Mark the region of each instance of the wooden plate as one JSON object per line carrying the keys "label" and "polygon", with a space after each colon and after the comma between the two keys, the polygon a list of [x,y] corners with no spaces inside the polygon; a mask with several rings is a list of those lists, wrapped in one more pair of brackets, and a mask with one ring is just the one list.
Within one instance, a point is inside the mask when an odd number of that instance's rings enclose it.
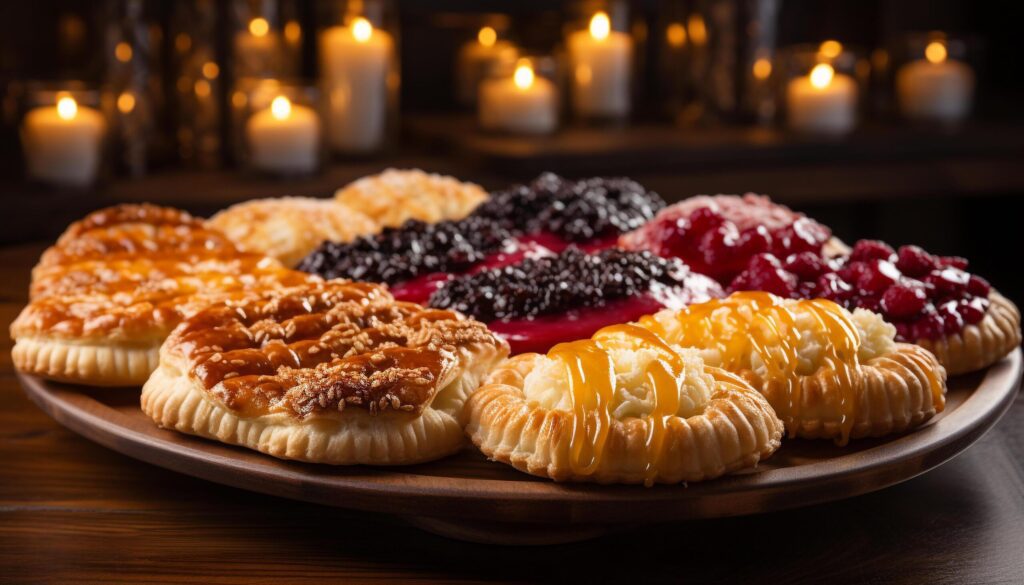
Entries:
{"label": "wooden plate", "polygon": [[1022,358],[1020,349],[985,372],[951,379],[946,410],[923,427],[905,435],[884,439],[857,441],[845,449],[823,441],[787,440],[775,455],[755,469],[713,481],[685,486],[604,486],[559,484],[525,475],[502,464],[490,462],[470,448],[445,460],[416,466],[391,468],[321,466],[278,460],[253,451],[157,428],[138,408],[138,390],[75,387],[18,374],[27,394],[57,422],[92,440],[131,457],[197,477],[253,491],[322,504],[401,515],[427,530],[462,539],[507,544],[539,544],[580,540],[623,526],[641,523],[740,515],[778,510],[851,497],[907,480],[948,460],[982,436],[1011,405],[1021,381]]}

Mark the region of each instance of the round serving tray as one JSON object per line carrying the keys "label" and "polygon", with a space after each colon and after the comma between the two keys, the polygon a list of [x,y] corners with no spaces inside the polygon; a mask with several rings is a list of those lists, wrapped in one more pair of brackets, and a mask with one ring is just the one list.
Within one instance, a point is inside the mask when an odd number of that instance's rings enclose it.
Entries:
{"label": "round serving tray", "polygon": [[278,460],[250,450],[160,429],[138,409],[138,390],[71,386],[18,374],[26,393],[57,422],[92,440],[131,457],[200,478],[258,492],[322,504],[398,515],[425,529],[460,539],[507,544],[540,544],[584,539],[620,527],[639,523],[742,515],[791,508],[850,497],[901,482],[935,467],[964,450],[992,427],[1013,401],[1021,380],[1022,358],[1020,349],[986,371],[950,379],[946,410],[923,427],[901,436],[858,441],[843,449],[825,441],[785,440],[778,453],[754,469],[704,483],[653,487],[560,484],[523,474],[505,465],[488,461],[469,446],[457,455],[427,464],[403,467],[336,467]]}

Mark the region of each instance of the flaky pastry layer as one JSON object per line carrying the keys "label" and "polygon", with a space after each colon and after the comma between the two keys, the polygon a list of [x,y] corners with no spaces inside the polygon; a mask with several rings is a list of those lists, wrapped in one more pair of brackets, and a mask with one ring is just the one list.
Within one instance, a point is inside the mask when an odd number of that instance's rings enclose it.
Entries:
{"label": "flaky pastry layer", "polygon": [[985,368],[995,363],[1021,345],[1021,315],[1015,304],[994,290],[989,297],[990,305],[983,319],[977,324],[965,326],[960,332],[937,339],[919,339],[914,343],[934,353],[950,375],[956,375],[971,372]]}
{"label": "flaky pastry layer", "polygon": [[487,194],[479,185],[460,181],[452,177],[435,174],[429,174],[417,169],[404,170],[388,169],[380,174],[362,178],[337,191],[334,197],[337,201],[365,214],[382,226],[397,227],[411,219],[432,222],[462,219],[487,198]]}

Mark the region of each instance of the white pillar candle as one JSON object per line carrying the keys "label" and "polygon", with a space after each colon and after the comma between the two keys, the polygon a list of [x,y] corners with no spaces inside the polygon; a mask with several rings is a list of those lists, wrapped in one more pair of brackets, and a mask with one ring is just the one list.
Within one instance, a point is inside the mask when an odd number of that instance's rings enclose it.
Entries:
{"label": "white pillar candle", "polygon": [[855,81],[848,75],[836,73],[830,65],[818,64],[809,75],[796,78],[788,83],[786,97],[788,124],[792,129],[805,132],[836,135],[845,133],[852,129],[856,120],[857,88]]}
{"label": "white pillar candle", "polygon": [[582,117],[599,118],[620,118],[628,116],[631,105],[630,84],[633,49],[632,40],[628,34],[611,30],[609,16],[603,12],[598,12],[591,18],[589,30],[573,32],[568,38],[567,44],[572,70],[572,101],[575,112]]}
{"label": "white pillar candle", "polygon": [[237,33],[235,37],[236,75],[241,76],[256,76],[268,74],[279,74],[278,68],[280,48],[279,36],[270,30],[268,21],[263,18],[253,18],[248,25],[248,30]]}
{"label": "white pillar candle", "polygon": [[101,158],[101,144],[106,125],[103,117],[97,110],[78,105],[73,98],[65,96],[59,98],[55,106],[39,107],[28,112],[22,125],[22,139],[28,175],[33,178],[56,184],[80,187],[90,185],[97,176]]}
{"label": "white pillar candle", "polygon": [[557,124],[557,94],[554,84],[547,79],[535,75],[531,66],[527,63],[519,63],[512,78],[491,79],[483,81],[480,86],[479,107],[479,121],[483,129],[525,134],[543,134],[552,132]]}
{"label": "white pillar candle", "polygon": [[948,59],[946,46],[942,42],[935,41],[927,45],[924,60],[916,60],[901,67],[897,73],[896,81],[897,97],[902,114],[911,120],[930,120],[949,123],[962,120],[970,110],[974,85],[974,73],[970,66],[960,61]]}
{"label": "white pillar candle", "polygon": [[382,145],[385,135],[388,104],[388,77],[394,48],[392,38],[387,32],[374,28],[366,18],[355,18],[349,27],[332,27],[323,32],[320,39],[320,51],[323,81],[329,102],[328,129],[328,141],[335,150],[347,152],[362,152],[374,150]]}
{"label": "white pillar candle", "polygon": [[515,45],[507,41],[498,39],[496,31],[490,27],[483,27],[479,32],[476,39],[466,43],[460,48],[456,70],[456,92],[459,103],[469,105],[476,103],[480,83],[497,64],[514,62],[518,55],[518,51]]}
{"label": "white pillar candle", "polygon": [[284,174],[296,174],[312,172],[316,169],[318,161],[318,146],[320,142],[320,123],[316,112],[311,108],[291,103],[286,97],[280,96],[274,99],[270,107],[256,113],[249,118],[246,125],[246,133],[252,165],[257,169]]}

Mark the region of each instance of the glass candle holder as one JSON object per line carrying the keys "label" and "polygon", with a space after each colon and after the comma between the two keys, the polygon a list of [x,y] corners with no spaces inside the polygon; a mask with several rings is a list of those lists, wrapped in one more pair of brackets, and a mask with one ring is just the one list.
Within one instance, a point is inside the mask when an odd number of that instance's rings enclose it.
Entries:
{"label": "glass candle holder", "polygon": [[583,2],[576,6],[577,17],[569,23],[565,42],[571,75],[570,102],[577,119],[593,121],[621,121],[627,119],[631,113],[632,81],[635,49],[633,39],[629,32],[629,20],[628,6],[625,2],[611,1]]}
{"label": "glass candle holder", "polygon": [[964,40],[952,38],[941,32],[907,35],[897,56],[894,81],[896,99],[901,115],[910,121],[946,125],[954,125],[967,118],[972,106],[975,83],[974,69],[968,63],[968,45]]}
{"label": "glass candle holder", "polygon": [[515,43],[507,38],[509,18],[502,16],[496,16],[488,19],[476,32],[473,38],[469,39],[460,47],[456,62],[456,83],[455,92],[457,101],[461,106],[470,107],[476,104],[481,81],[490,75],[496,67],[512,66],[519,57],[519,50]]}
{"label": "glass candle holder", "polygon": [[780,78],[781,101],[785,106],[785,116],[787,127],[796,132],[829,136],[841,136],[853,130],[857,122],[861,89],[870,71],[867,61],[859,57],[856,52],[833,40],[828,40],[814,46],[799,46],[788,49],[782,59],[784,70]]}
{"label": "glass candle holder", "polygon": [[397,16],[391,4],[382,0],[334,0],[327,3],[321,20],[332,24],[319,32],[318,47],[322,91],[326,102],[326,123],[328,144],[333,152],[343,154],[361,154],[377,152],[384,149],[397,127],[397,103],[400,80],[398,65]]}
{"label": "glass candle holder", "polygon": [[281,82],[273,79],[260,80],[249,79],[238,83],[232,93],[231,102],[235,134],[236,157],[244,167],[257,173],[284,176],[295,176],[313,174],[321,168],[324,150],[324,136],[323,121],[318,92],[315,87]]}
{"label": "glass candle holder", "polygon": [[86,89],[84,85],[75,81],[56,84],[30,84],[24,95],[20,131],[27,178],[63,187],[84,188],[96,183],[103,162],[108,123],[100,108],[100,95],[98,91]]}
{"label": "glass candle holder", "polygon": [[555,131],[558,125],[559,93],[556,81],[557,69],[553,57],[521,57],[512,66],[497,64],[493,67],[490,75],[479,84],[478,121],[483,130],[515,134],[542,135]]}

